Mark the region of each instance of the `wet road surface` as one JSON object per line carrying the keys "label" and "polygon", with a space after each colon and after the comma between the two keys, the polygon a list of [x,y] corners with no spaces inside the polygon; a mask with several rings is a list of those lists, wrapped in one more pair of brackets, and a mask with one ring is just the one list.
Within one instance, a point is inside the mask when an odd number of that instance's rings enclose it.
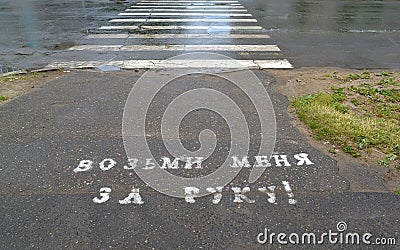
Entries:
{"label": "wet road surface", "polygon": [[[164,60],[185,52],[195,52],[200,51],[217,52],[248,64],[254,64],[253,68],[289,68],[293,66],[285,59],[281,59],[280,50],[278,46],[269,43],[269,37],[244,6],[236,1],[226,2],[199,2],[191,4],[184,2],[173,3],[169,2],[142,1],[132,6],[110,20],[108,25],[99,27],[99,32],[105,32],[110,34],[91,35],[87,37],[85,44],[71,47],[68,52],[62,55],[72,59],[55,61],[46,67],[53,68],[83,68],[106,65],[117,66],[124,69],[153,67],[158,68],[167,67],[158,60]],[[216,61],[212,63],[206,58],[197,58],[197,63],[179,62],[179,67],[187,66],[192,67],[216,67],[223,62]],[[176,67],[169,62],[168,67]]]}
{"label": "wet road surface", "polygon": [[[235,14],[252,14],[251,18],[236,16],[228,19],[257,19],[257,25],[263,28],[261,32],[272,37],[266,42],[277,45],[283,50],[283,55],[275,55],[271,57],[286,58],[296,67],[307,66],[334,66],[354,68],[399,68],[399,47],[400,35],[398,14],[400,10],[400,2],[393,1],[284,1],[240,1],[248,12],[231,12]],[[1,54],[2,69],[13,66],[17,68],[42,68],[54,61],[73,61],[81,58],[67,49],[75,45],[92,44],[123,44],[125,38],[87,40],[88,35],[111,33],[130,33],[126,30],[114,31],[101,30],[101,26],[126,25],[126,23],[108,23],[112,19],[121,18],[118,14],[131,7],[136,2],[104,1],[83,1],[54,1],[50,4],[46,1],[3,1],[1,8]],[[137,38],[128,40],[128,44],[148,45],[153,44],[225,44],[243,44],[243,41],[216,38],[209,41],[192,39],[188,41],[180,39],[156,39],[152,41]],[[104,55],[94,54],[89,51],[79,55],[95,60],[110,60],[114,58]],[[147,59],[156,57],[147,52],[135,54],[135,58]],[[257,39],[253,41],[245,39],[245,44],[265,44],[265,39]],[[178,54],[164,52],[162,57],[166,58]],[[197,32],[216,34],[208,28]],[[213,22],[202,25],[224,25],[224,23]],[[225,30],[216,32],[222,35],[232,32]],[[147,16],[121,16],[142,19]],[[129,25],[143,25],[147,22],[137,22]],[[225,26],[243,24],[228,22]],[[178,23],[158,23],[162,25],[175,25]],[[153,9],[156,4],[141,9]],[[164,19],[163,15],[149,18]],[[196,18],[188,16],[178,16],[177,18]],[[148,22],[147,25],[158,25],[153,22]],[[190,22],[193,26],[202,24]],[[253,23],[243,23],[247,25],[256,25]],[[159,30],[155,33],[169,32]],[[178,6],[168,9],[180,9]],[[214,15],[221,12],[210,12]],[[119,54],[121,61],[124,56]],[[179,25],[188,24],[179,22]],[[214,16],[214,19],[222,17]]]}
{"label": "wet road surface", "polygon": [[[275,91],[276,81],[262,69],[254,71],[271,99],[276,120],[276,143],[269,167],[255,183],[248,183],[249,169],[244,168],[234,180],[210,196],[181,199],[166,196],[155,191],[136,175],[127,157],[121,132],[125,103],[132,88],[145,70],[110,72],[74,71],[0,107],[0,114],[4,122],[0,129],[0,164],[1,196],[0,209],[0,249],[190,249],[195,248],[218,249],[258,249],[287,247],[277,243],[262,245],[257,242],[257,236],[267,228],[274,233],[315,233],[319,239],[322,234],[331,231],[372,235],[371,242],[378,238],[399,238],[399,196],[388,191],[382,178],[352,161],[348,161],[345,168],[339,167],[336,161],[308,143],[307,139],[293,125],[287,110],[289,103],[285,97]],[[321,16],[317,14],[328,5],[327,1],[294,1],[283,4],[273,0],[267,4],[244,1],[229,6],[240,6],[253,16],[233,17],[228,19],[257,19],[241,26],[263,27],[237,32],[203,29],[184,29],[173,26],[174,34],[192,36],[188,38],[169,37],[171,30],[144,32],[135,28],[130,32],[101,27],[120,25],[108,20],[119,18],[118,13],[138,13],[125,8],[142,4],[77,1],[56,1],[50,10],[58,11],[60,18],[52,20],[47,26],[42,24],[49,18],[36,19],[37,29],[57,27],[58,32],[49,32],[46,46],[42,37],[27,40],[25,35],[19,36],[19,51],[27,54],[14,56],[14,43],[2,42],[4,58],[21,67],[44,67],[56,61],[73,62],[104,61],[94,66],[120,66],[132,60],[160,59],[186,52],[185,48],[164,45],[183,45],[220,46],[218,53],[241,60],[287,60],[295,66],[316,65],[340,66],[351,61],[335,61],[338,51],[327,52],[324,48],[335,45],[334,37],[345,37],[350,43],[336,45],[344,51],[360,43],[359,36],[364,35],[365,41],[397,41],[396,20],[393,13],[398,7],[397,2],[383,2],[383,11],[379,13],[382,26],[360,22],[363,16],[354,15],[354,21],[345,21],[345,26],[337,25],[342,7],[350,2],[333,1],[332,14]],[[218,90],[236,102],[248,122],[251,144],[248,153],[252,165],[263,137],[258,114],[269,110],[256,110],[255,98],[227,80],[242,71],[229,71],[221,74],[224,78],[213,75],[188,75],[173,80],[163,88],[146,113],[146,137],[157,162],[168,153],[164,141],[182,140],[186,148],[196,151],[202,145],[201,132],[207,129],[214,131],[217,139],[214,157],[198,169],[170,169],[171,173],[188,178],[205,175],[215,170],[229,153],[232,139],[227,121],[219,114],[229,111],[222,99],[215,99],[214,107],[222,107],[221,113],[197,109],[180,121],[179,138],[174,137],[176,131],[168,130],[162,132],[162,112],[174,98],[197,87]],[[370,61],[356,51],[360,58],[350,57],[364,68],[369,63],[375,67],[396,66],[396,61],[390,61],[392,53],[397,52],[394,45],[373,51],[380,55]],[[327,240],[320,244],[288,245],[289,249],[325,249],[360,248],[356,245],[339,243],[331,244]],[[315,30],[315,22],[308,21],[307,17],[325,20],[328,29]],[[391,30],[383,32],[359,34],[349,31],[362,29]],[[164,46],[165,50],[147,52],[144,46]],[[137,153],[139,167],[147,165],[141,151]],[[153,77],[143,93],[144,97],[158,79]],[[265,45],[257,51],[239,45]],[[160,79],[172,71],[154,70]],[[144,100],[139,95],[132,106],[140,107]],[[44,2],[36,1],[33,5],[43,11]],[[240,22],[221,23],[227,27],[238,26]],[[200,102],[207,97],[193,96],[193,102]],[[4,8],[21,8],[7,2]],[[140,139],[139,133],[133,133],[129,139]],[[60,29],[66,31],[65,37],[58,37]],[[374,248],[361,242],[363,250]],[[366,49],[372,50],[369,43],[361,42]],[[219,38],[221,34],[231,34],[231,38]],[[66,38],[70,41],[55,50]],[[229,45],[228,49],[221,52],[221,45]],[[283,51],[267,51],[277,47]],[[125,21],[124,26],[137,24]],[[369,8],[361,8],[364,15]],[[222,18],[201,16],[197,18]],[[177,25],[173,22],[161,25]],[[241,35],[253,35],[244,39]],[[133,149],[143,145],[132,145]]]}

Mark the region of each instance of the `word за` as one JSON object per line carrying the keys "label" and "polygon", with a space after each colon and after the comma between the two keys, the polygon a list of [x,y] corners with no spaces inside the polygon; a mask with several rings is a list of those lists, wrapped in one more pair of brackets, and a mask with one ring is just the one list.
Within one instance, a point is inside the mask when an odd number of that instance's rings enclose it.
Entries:
{"label": "word \u0437\u0430", "polygon": [[[232,187],[231,189],[234,195],[233,203],[255,203],[255,200],[250,199],[246,194],[246,193],[250,192],[250,187],[246,187],[242,188],[238,187]],[[132,189],[128,196],[121,200],[119,200],[119,204],[123,205],[132,204],[140,205],[144,203],[140,194],[140,190],[137,188],[132,188]],[[258,191],[267,196],[267,202],[271,204],[277,204],[276,199],[276,193],[275,195],[276,186],[272,185],[272,186],[258,188]],[[110,198],[110,196],[112,189],[108,187],[104,187],[100,189],[99,197],[93,198],[93,202],[99,204],[107,202]],[[195,203],[196,194],[201,190],[195,187],[187,187],[184,189],[185,193],[185,201],[188,203]],[[225,187],[210,188],[205,189],[213,196],[212,203],[217,205],[222,199],[222,192]],[[288,181],[282,181],[283,186],[289,198],[288,200],[289,204],[293,205],[297,203],[295,199],[290,185]]]}

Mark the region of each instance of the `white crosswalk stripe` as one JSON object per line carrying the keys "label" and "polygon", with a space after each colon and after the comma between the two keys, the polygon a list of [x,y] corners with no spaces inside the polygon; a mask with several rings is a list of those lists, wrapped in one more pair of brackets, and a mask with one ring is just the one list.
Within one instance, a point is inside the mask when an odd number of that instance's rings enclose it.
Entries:
{"label": "white crosswalk stripe", "polygon": [[140,3],[238,3],[238,1],[190,1],[182,0],[184,1],[178,0],[174,1],[143,1]]}
{"label": "white crosswalk stripe", "polygon": [[[173,4],[177,5],[186,6],[194,6],[192,5],[199,6],[210,6],[209,4],[205,3],[184,3],[174,2]],[[139,5],[153,5],[160,6],[165,5],[169,5],[172,3],[161,3],[163,2],[157,3],[152,3],[146,2],[148,3],[136,3]],[[240,6],[240,4],[236,4],[232,3],[233,4],[228,4],[225,6]]]}
{"label": "white crosswalk stripe", "polygon": [[[172,11],[187,12],[191,12],[200,11],[197,9],[171,9],[165,8],[167,9],[151,8],[143,8],[141,9],[126,9],[125,11],[129,12],[132,11],[132,12],[135,11],[135,12],[140,11],[156,11],[160,12],[165,11]],[[207,9],[207,12],[247,12],[247,10],[243,9],[231,9],[227,10],[223,9]]]}
{"label": "white crosswalk stripe", "polygon": [[244,9],[244,7],[242,6],[222,6],[218,5],[212,6],[200,5],[202,6],[188,5],[178,5],[160,6],[152,6],[154,5],[148,6],[141,5],[139,6],[132,6],[129,8],[155,8],[153,7],[162,8],[174,8],[193,9],[227,9],[225,10],[234,9]]}
{"label": "white crosswalk stripe", "polygon": [[110,22],[113,23],[119,23],[123,22],[123,23],[144,22],[176,22],[174,23],[183,22],[222,22],[226,23],[233,22],[257,22],[257,20],[255,19],[204,19],[193,18],[187,19],[188,18],[180,19],[154,19],[134,18],[135,19],[129,18],[121,18],[117,19],[111,19]]}
{"label": "white crosswalk stripe", "polygon": [[[104,66],[115,66],[126,69],[196,68],[236,68],[263,69],[271,68],[278,69],[293,68],[288,59],[280,59],[280,48],[276,45],[267,43],[270,36],[266,34],[261,26],[249,24],[258,22],[237,0],[196,0],[192,1],[186,0],[142,0],[118,14],[119,18],[113,18],[109,20],[110,25],[105,25],[98,28],[103,34],[91,34],[86,37],[87,44],[73,46],[69,50],[75,60],[54,62],[47,67],[54,68],[88,68]],[[227,54],[236,60],[162,60],[169,57],[166,53],[186,53],[191,51],[213,51]],[[78,60],[80,51],[100,58],[111,58],[108,60],[94,60],[86,59]]]}
{"label": "white crosswalk stripe", "polygon": [[78,50],[107,51],[105,50],[112,51],[157,51],[161,50],[166,51],[254,51],[277,52],[281,50],[275,45],[80,45],[69,48],[72,50]]}
{"label": "white crosswalk stripe", "polygon": [[264,34],[233,34],[229,33],[227,34],[98,34],[88,35],[86,39],[129,39],[127,38],[138,39],[267,39],[271,36]]}
{"label": "white crosswalk stripe", "polygon": [[85,38],[90,39],[126,39],[130,38],[137,39],[146,39],[150,38],[155,39],[267,39],[271,37],[269,35],[261,34],[233,34],[229,33],[224,35],[216,34],[97,34],[89,35]]}
{"label": "white crosswalk stripe", "polygon": [[58,62],[54,62],[48,67],[59,68],[89,68],[98,67],[106,65],[110,66],[114,66],[126,69],[151,69],[174,68],[223,68],[240,69],[244,68],[251,69],[287,69],[292,67],[289,61],[285,59],[280,60],[133,60],[97,61],[80,61]]}
{"label": "white crosswalk stripe", "polygon": [[215,26],[202,26],[198,25],[194,26],[190,26],[182,25],[183,26],[175,25],[169,26],[165,25],[161,26],[152,26],[145,25],[141,26],[104,26],[100,27],[100,29],[105,30],[138,30],[138,29],[145,30],[205,30],[214,31],[223,30],[227,31],[232,30],[260,30],[263,28],[260,26],[225,26],[221,25]]}
{"label": "white crosswalk stripe", "polygon": [[169,13],[157,12],[150,12],[148,13],[120,13],[119,16],[202,16],[221,17],[236,17],[240,16],[242,17],[246,16],[250,17],[253,15],[245,13],[240,14],[234,13],[220,13],[216,14],[212,13],[203,13],[199,12],[193,13],[175,13],[167,12]]}
{"label": "white crosswalk stripe", "polygon": [[[219,1],[175,1],[142,1],[136,4],[139,5],[147,5],[145,4],[154,5],[169,5],[173,4],[184,5],[206,5],[208,6],[219,5],[223,3]],[[230,2],[226,1],[222,4],[229,6],[239,6],[242,5],[237,2]]]}

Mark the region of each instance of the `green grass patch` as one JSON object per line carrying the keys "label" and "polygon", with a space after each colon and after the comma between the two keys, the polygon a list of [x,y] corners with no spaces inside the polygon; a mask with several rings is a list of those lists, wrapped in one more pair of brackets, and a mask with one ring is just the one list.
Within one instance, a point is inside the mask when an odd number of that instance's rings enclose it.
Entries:
{"label": "green grass patch", "polygon": [[345,79],[347,81],[353,81],[361,79],[370,79],[371,77],[371,75],[369,71],[365,71],[360,74],[357,74],[355,73],[347,75]]}
{"label": "green grass patch", "polygon": [[[389,86],[383,87],[379,82],[374,84],[357,84],[339,88],[331,87],[329,91],[299,97],[294,100],[292,104],[301,121],[312,129],[316,138],[330,142],[336,145],[345,152],[350,154],[355,157],[361,156],[365,149],[374,148],[386,154],[386,158],[381,160],[380,164],[385,166],[399,159],[400,153],[400,89]],[[368,75],[365,73],[361,74],[351,74],[346,77],[349,79],[356,79],[360,80],[362,75]]]}
{"label": "green grass patch", "polygon": [[0,95],[0,101],[6,101],[8,98],[6,96]]}
{"label": "green grass patch", "polygon": [[12,82],[20,80],[27,80],[39,77],[37,72],[32,72],[34,73],[24,74],[17,74],[9,76],[2,77],[0,78],[0,82]]}
{"label": "green grass patch", "polygon": [[380,73],[375,74],[377,75],[375,76],[390,76],[394,74],[394,72],[388,71],[384,71]]}

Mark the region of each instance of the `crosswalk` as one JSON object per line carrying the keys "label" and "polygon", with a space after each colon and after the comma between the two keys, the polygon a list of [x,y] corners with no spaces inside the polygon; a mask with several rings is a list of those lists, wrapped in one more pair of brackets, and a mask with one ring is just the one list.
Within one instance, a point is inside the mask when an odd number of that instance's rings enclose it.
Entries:
{"label": "crosswalk", "polygon": [[[241,3],[237,0],[199,0],[195,1],[179,0],[142,0],[108,21],[108,24],[97,28],[97,33],[88,35],[84,43],[69,48],[71,60],[53,61],[47,68],[87,68],[105,66],[114,66],[125,69],[175,68],[194,67],[224,67],[258,69],[278,68],[285,69],[292,68],[292,64],[288,60],[283,58],[279,46],[268,43],[270,37]],[[164,60],[174,56],[190,52],[209,52],[221,54],[235,59],[235,63],[231,63],[227,60]]]}

